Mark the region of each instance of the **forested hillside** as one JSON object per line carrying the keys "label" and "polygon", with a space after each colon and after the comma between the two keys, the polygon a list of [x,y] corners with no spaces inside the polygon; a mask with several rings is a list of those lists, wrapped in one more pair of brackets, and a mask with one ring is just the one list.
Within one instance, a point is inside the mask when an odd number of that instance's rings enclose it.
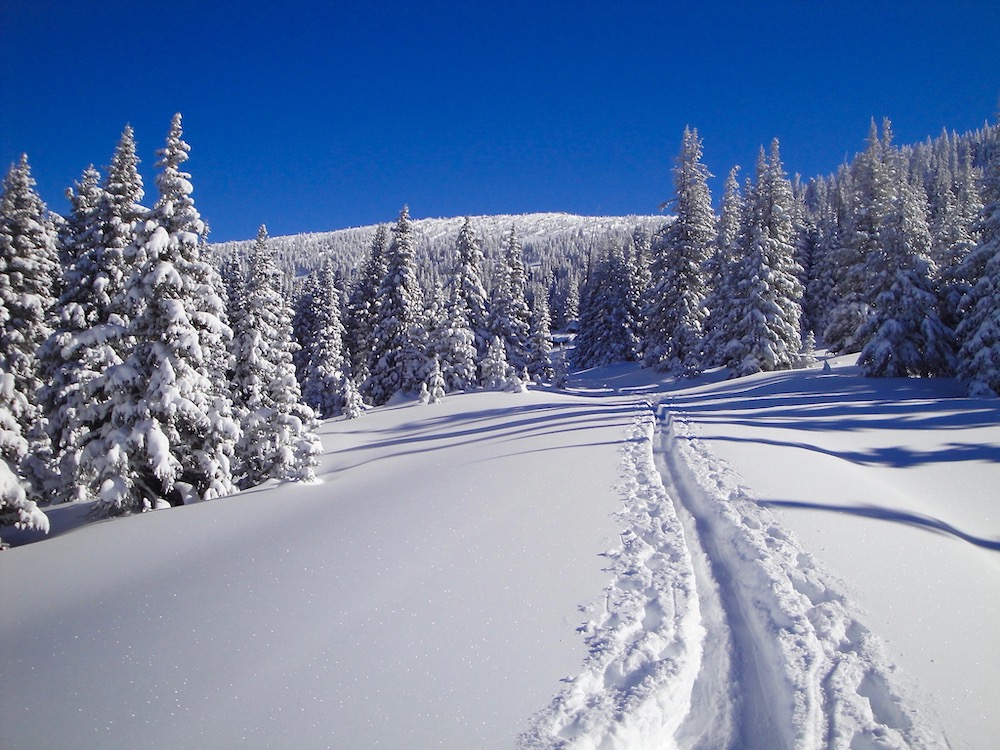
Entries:
{"label": "forested hillside", "polygon": [[[194,206],[192,176],[181,168],[190,156],[177,114],[159,154],[156,201],[147,209],[131,127],[124,131],[105,177],[89,166],[69,193],[73,208],[65,218],[50,212],[35,192],[27,156],[9,168],[0,203],[0,523],[44,527],[47,521],[38,504],[94,499],[96,515],[126,514],[225,495],[269,479],[310,479],[317,452],[315,417],[357,416],[402,394],[437,401],[449,392],[480,388],[520,390],[528,383],[561,383],[568,368],[631,360],[683,378],[720,366],[733,377],[809,365],[817,342],[835,353],[858,353],[862,373],[870,377],[957,376],[970,395],[1000,395],[1000,127],[895,146],[889,121],[872,123],[865,150],[828,177],[790,179],[774,139],[742,184],[734,167],[714,208],[698,130],[686,128],[673,172],[674,190],[664,216],[591,218],[554,214],[413,220],[404,206],[393,225],[272,239],[263,226],[252,244],[207,245],[207,226]],[[552,330],[579,331],[572,354],[553,343]]]}

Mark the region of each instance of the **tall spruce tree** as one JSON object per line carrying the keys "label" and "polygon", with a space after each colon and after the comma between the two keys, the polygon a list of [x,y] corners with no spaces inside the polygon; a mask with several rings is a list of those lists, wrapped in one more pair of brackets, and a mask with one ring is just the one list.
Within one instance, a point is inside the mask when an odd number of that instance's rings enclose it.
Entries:
{"label": "tall spruce tree", "polygon": [[[21,414],[27,407],[27,402],[23,394],[16,391],[14,378],[0,367],[0,528],[7,526],[36,529],[47,533],[49,529],[49,519],[27,495],[17,469],[28,450],[28,443],[21,432]],[[6,546],[0,538],[0,551]]]}
{"label": "tall spruce tree", "polygon": [[324,263],[320,271],[316,273],[308,295],[302,302],[310,306],[306,315],[309,328],[300,332],[300,375],[304,402],[323,418],[339,415],[343,409],[343,393],[345,380],[350,377],[350,368],[344,347],[345,330],[341,317],[341,295],[331,263]]}
{"label": "tall spruce tree", "polygon": [[464,318],[469,328],[473,331],[476,349],[480,356],[485,354],[490,338],[488,302],[482,276],[485,262],[481,244],[469,218],[465,218],[456,241],[455,268],[451,278],[452,289],[451,302],[453,306],[458,305],[462,308],[458,312]]}
{"label": "tall spruce tree", "polygon": [[118,338],[131,346],[122,364],[107,369],[100,381],[110,407],[109,421],[103,427],[100,442],[92,445],[100,483],[99,515],[116,515],[150,509],[190,499],[208,499],[235,491],[230,465],[239,433],[223,378],[229,362],[228,348],[231,335],[217,288],[219,277],[201,257],[201,243],[207,231],[193,203],[190,175],[180,169],[190,151],[182,136],[180,114],[174,116],[165,146],[159,153],[158,200],[124,255],[132,271],[122,295],[127,321]]}
{"label": "tall spruce tree", "polygon": [[527,344],[530,327],[530,310],[526,301],[527,279],[522,254],[522,248],[516,232],[516,227],[512,224],[502,256],[498,259],[497,276],[497,283],[490,306],[490,333],[500,338],[505,347],[508,363],[518,372],[522,372],[527,363]]}
{"label": "tall spruce tree", "polygon": [[708,288],[705,276],[705,267],[713,252],[716,235],[716,220],[712,209],[707,180],[710,175],[702,162],[702,143],[695,129],[685,127],[681,150],[674,172],[676,217],[654,244],[655,256],[652,267],[652,280],[646,308],[644,355],[644,364],[677,375],[692,376],[701,371],[704,330],[708,313],[704,303]]}
{"label": "tall spruce tree", "polygon": [[368,369],[373,345],[373,334],[377,312],[378,292],[386,273],[386,255],[388,247],[388,231],[384,225],[380,225],[374,234],[368,256],[361,270],[360,276],[351,291],[345,323],[346,333],[346,344],[350,359],[352,376],[359,382],[364,382],[370,373]]}
{"label": "tall spruce tree", "polygon": [[737,176],[740,168],[736,166],[732,168],[724,184],[714,251],[706,269],[708,288],[705,303],[709,315],[706,320],[703,353],[705,365],[715,366],[723,364],[728,337],[735,328],[737,309],[735,289],[736,281],[735,274],[740,226],[744,211],[743,198],[740,192]]}
{"label": "tall spruce tree", "polygon": [[858,361],[863,374],[872,377],[900,377],[950,374],[953,368],[952,333],[941,321],[937,309],[937,297],[931,280],[932,263],[929,257],[931,239],[926,218],[926,195],[921,185],[912,183],[897,154],[886,157],[886,166],[895,183],[893,200],[886,208],[877,228],[879,243],[869,254],[867,261],[872,312],[859,331],[860,338],[866,341]]}
{"label": "tall spruce tree", "polygon": [[959,347],[957,359],[957,376],[965,384],[971,396],[1000,396],[1000,134],[1000,128],[994,128],[992,145],[984,172],[981,212],[975,228],[979,239],[961,265],[960,275],[969,285],[969,290],[962,302],[960,309],[962,317],[957,329]]}
{"label": "tall spruce tree", "polygon": [[282,293],[283,275],[276,266],[268,246],[266,226],[259,229],[239,310],[234,322],[234,369],[232,377],[235,410],[241,421],[241,436],[237,446],[238,485],[242,488],[252,487],[267,479],[311,480],[321,447],[314,432],[315,422],[312,410],[303,404],[292,360],[291,311]]}
{"label": "tall spruce tree", "polygon": [[422,349],[423,326],[422,313],[422,292],[417,277],[412,236],[412,227],[408,209],[404,207],[393,230],[393,237],[386,253],[386,270],[378,290],[369,363],[369,374],[364,390],[375,405],[384,404],[397,393],[416,393],[426,376],[427,359]]}
{"label": "tall spruce tree", "polygon": [[757,163],[756,182],[748,196],[743,227],[740,232],[742,257],[738,260],[736,294],[739,304],[735,325],[726,347],[726,362],[735,375],[742,376],[764,371],[788,369],[799,365],[802,346],[800,323],[802,290],[794,257],[794,231],[791,219],[792,191],[781,164],[778,143],[775,138],[767,157],[762,147]]}
{"label": "tall spruce tree", "polygon": [[13,380],[13,388],[24,400],[24,408],[16,411],[21,433],[28,441],[28,449],[22,459],[21,475],[28,480],[29,495],[46,500],[46,460],[50,451],[40,401],[40,392],[43,382],[38,351],[53,329],[59,263],[54,222],[36,191],[26,154],[17,163],[11,166],[3,182],[0,194],[0,366]]}

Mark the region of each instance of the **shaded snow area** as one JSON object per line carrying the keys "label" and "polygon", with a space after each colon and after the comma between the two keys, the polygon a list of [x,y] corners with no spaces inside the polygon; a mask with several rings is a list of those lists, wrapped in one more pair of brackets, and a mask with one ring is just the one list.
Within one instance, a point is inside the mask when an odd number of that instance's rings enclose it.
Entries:
{"label": "shaded snow area", "polygon": [[0,554],[0,744],[3,748],[348,747],[425,748],[919,748],[986,749],[1000,746],[997,618],[1000,613],[1000,403],[961,398],[953,381],[867,380],[844,358],[831,367],[722,381],[716,372],[678,385],[626,364],[575,374],[567,392],[452,394],[439,404],[400,403],[322,425],[325,454],[317,485],[274,484],[215,501],[85,525],[83,505],[49,508],[52,534],[33,544],[31,532],[4,533],[18,546]]}

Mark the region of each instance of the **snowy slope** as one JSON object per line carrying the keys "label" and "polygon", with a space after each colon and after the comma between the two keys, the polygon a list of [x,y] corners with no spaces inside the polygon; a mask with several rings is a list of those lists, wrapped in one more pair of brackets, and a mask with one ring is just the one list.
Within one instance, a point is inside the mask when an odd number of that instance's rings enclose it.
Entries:
{"label": "snowy slope", "polygon": [[322,484],[260,488],[234,497],[75,529],[80,508],[50,510],[55,537],[0,553],[0,747],[604,747],[991,748],[1000,745],[1000,727],[989,708],[997,703],[1000,650],[995,632],[1000,586],[1000,405],[958,397],[951,381],[870,381],[839,359],[832,369],[672,384],[626,365],[577,374],[570,393],[456,394],[435,405],[401,404],[325,424]]}

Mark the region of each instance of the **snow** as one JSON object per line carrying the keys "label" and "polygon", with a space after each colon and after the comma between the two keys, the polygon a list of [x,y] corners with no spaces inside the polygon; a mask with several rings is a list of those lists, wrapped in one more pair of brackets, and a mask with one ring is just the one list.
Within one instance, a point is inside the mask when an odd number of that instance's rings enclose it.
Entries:
{"label": "snow", "polygon": [[434,406],[407,400],[322,424],[325,451],[315,484],[275,483],[214,501],[95,523],[84,523],[85,505],[49,508],[52,535],[4,530],[15,547],[0,554],[0,745],[7,747],[341,747],[568,748],[718,747],[991,748],[999,744],[996,617],[1000,611],[1000,403],[963,397],[953,380],[873,380],[860,377],[852,359],[836,358],[809,370],[761,374],[725,382],[716,371],[678,384],[629,364],[572,374],[568,391],[451,393]]}

